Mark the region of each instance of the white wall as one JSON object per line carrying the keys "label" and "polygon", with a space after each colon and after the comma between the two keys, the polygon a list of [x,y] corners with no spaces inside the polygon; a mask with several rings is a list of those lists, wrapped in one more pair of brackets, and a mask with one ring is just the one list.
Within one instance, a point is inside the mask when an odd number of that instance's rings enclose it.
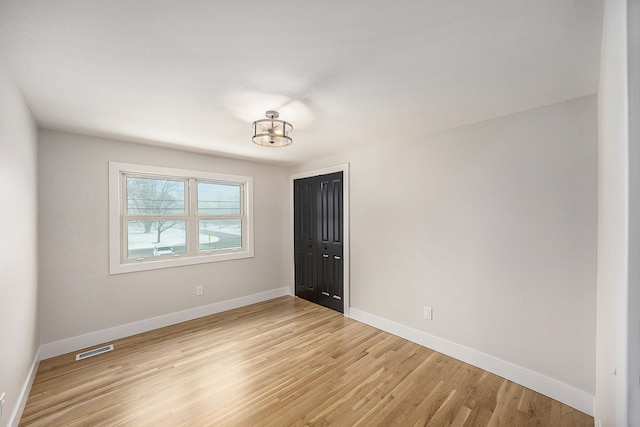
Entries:
{"label": "white wall", "polygon": [[640,32],[637,27],[640,20],[640,5],[637,1],[607,0],[605,4],[599,95],[599,233],[596,416],[603,426],[640,426],[640,264],[638,260],[640,253],[640,121],[638,114],[640,103]]}
{"label": "white wall", "polygon": [[634,261],[629,263],[629,285],[627,309],[629,315],[628,324],[628,385],[629,395],[628,416],[629,424],[636,427],[640,426],[640,261],[640,228],[640,2],[631,0],[628,4],[627,24],[628,32],[628,49],[629,105],[629,237],[629,259]]}
{"label": "white wall", "polygon": [[6,403],[4,412],[0,420],[0,425],[8,425],[13,412],[21,405],[21,394],[36,358],[39,341],[37,323],[37,260],[36,237],[37,221],[36,156],[37,130],[31,114],[4,63],[0,58],[0,181],[0,224],[4,224],[0,230],[0,394],[6,391]]}
{"label": "white wall", "polygon": [[628,150],[626,32],[626,2],[617,0],[605,2],[599,98],[599,175],[598,295],[596,417],[601,420],[603,426],[627,426],[626,408],[628,404],[626,392],[627,334],[626,317],[628,254],[628,168],[629,154]]}
{"label": "white wall", "polygon": [[[291,173],[344,162],[350,162],[351,196],[351,307],[511,363],[574,388],[590,397],[586,410],[592,412],[595,389],[595,363],[597,220],[597,97],[591,96],[456,129],[401,144],[377,145],[334,158],[314,162],[291,169]],[[433,307],[434,321],[427,321],[422,317],[425,304]]]}
{"label": "white wall", "polygon": [[[40,256],[41,300],[40,310],[42,343],[46,344],[146,319],[288,286],[288,208],[286,201],[288,195],[286,170],[275,166],[58,132],[41,131],[39,147]],[[110,276],[108,258],[108,161],[116,161],[250,176],[254,176],[255,258],[171,268]],[[204,296],[195,297],[195,285],[204,285]]]}

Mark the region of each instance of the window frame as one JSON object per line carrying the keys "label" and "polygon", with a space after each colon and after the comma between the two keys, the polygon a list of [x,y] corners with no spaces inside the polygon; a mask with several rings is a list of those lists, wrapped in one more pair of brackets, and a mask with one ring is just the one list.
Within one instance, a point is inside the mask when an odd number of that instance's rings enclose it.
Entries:
{"label": "window frame", "polygon": [[[109,256],[110,274],[116,274],[180,266],[247,258],[254,257],[253,240],[253,177],[200,171],[170,168],[109,161]],[[126,190],[126,177],[132,176],[186,181],[185,204],[185,215],[170,214],[165,216],[153,215],[136,215],[127,213]],[[148,257],[128,258],[128,221],[135,217],[144,220],[156,220],[163,217],[185,219],[186,244],[185,253]],[[197,182],[209,182],[240,186],[241,196],[240,214],[198,214]],[[208,251],[200,251],[198,221],[208,219],[240,219],[242,230],[241,247]]]}

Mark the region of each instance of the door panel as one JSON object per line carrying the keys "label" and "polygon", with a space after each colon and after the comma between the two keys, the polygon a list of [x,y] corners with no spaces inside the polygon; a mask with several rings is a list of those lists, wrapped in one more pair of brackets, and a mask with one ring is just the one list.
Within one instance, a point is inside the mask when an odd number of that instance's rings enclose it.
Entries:
{"label": "door panel", "polygon": [[331,263],[327,254],[322,254],[321,263],[321,269],[318,282],[319,282],[318,291],[319,289],[318,301],[320,304],[325,305],[329,304],[331,298],[330,287],[329,281],[327,279],[331,277]]}
{"label": "door panel", "polygon": [[332,271],[333,277],[329,284],[330,288],[329,292],[334,300],[333,304],[337,307],[343,308],[343,263],[341,257],[334,255],[332,261],[333,267]]}
{"label": "door panel", "polygon": [[342,248],[343,232],[343,194],[342,177],[340,177],[340,180],[333,180],[333,190],[332,194],[333,198],[333,202],[332,213],[334,217],[333,220],[333,231],[332,235],[333,239],[333,243],[340,244]]}
{"label": "door panel", "polygon": [[[294,236],[296,295],[342,312],[344,308],[343,301],[343,199],[342,172],[332,174],[294,180]],[[304,253],[308,255],[303,259],[299,254]]]}
{"label": "door panel", "polygon": [[294,187],[294,230],[295,274],[295,294],[306,299],[311,299],[315,298],[315,263],[314,259],[315,251],[315,224],[316,216],[313,210],[315,196],[312,182],[301,182]]}

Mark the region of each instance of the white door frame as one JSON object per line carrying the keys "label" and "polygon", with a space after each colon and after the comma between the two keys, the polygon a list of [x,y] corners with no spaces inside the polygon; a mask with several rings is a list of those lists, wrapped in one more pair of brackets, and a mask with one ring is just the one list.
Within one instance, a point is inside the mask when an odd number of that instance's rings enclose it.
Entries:
{"label": "white door frame", "polygon": [[349,203],[350,199],[349,190],[349,163],[345,163],[337,165],[298,173],[290,175],[289,185],[290,197],[290,254],[289,258],[290,264],[290,274],[291,282],[290,287],[291,295],[295,296],[295,263],[294,240],[294,180],[328,174],[336,172],[343,172],[343,251],[343,290],[344,316],[349,318],[350,300],[350,238]]}

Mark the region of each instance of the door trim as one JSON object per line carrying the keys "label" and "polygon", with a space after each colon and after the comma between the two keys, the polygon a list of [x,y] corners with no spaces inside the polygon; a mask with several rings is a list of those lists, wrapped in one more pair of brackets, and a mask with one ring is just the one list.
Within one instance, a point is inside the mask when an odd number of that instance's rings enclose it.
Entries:
{"label": "door trim", "polygon": [[343,172],[343,230],[344,234],[343,239],[343,298],[344,306],[343,313],[345,317],[350,317],[350,233],[349,208],[350,204],[349,181],[349,163],[344,163],[333,166],[302,172],[290,175],[289,184],[290,223],[289,230],[289,253],[290,275],[290,289],[291,295],[295,296],[295,268],[294,235],[294,180],[328,174],[336,172]]}

